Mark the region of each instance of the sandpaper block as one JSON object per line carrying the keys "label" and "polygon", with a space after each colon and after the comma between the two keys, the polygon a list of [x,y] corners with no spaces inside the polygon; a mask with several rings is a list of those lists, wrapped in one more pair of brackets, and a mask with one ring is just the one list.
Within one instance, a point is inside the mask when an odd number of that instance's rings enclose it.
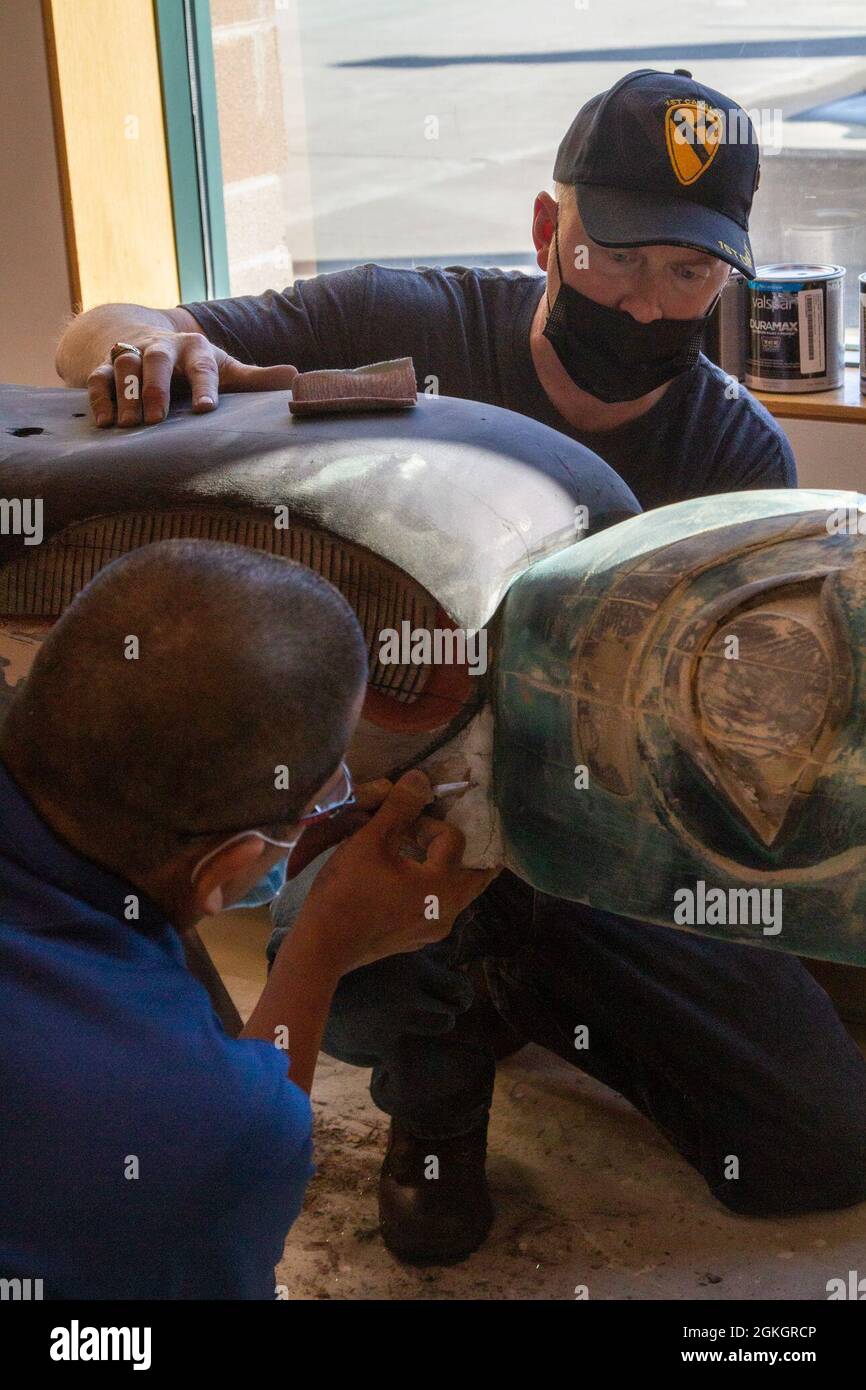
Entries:
{"label": "sandpaper block", "polygon": [[366,365],[353,369],[317,370],[299,374],[294,381],[289,408],[292,414],[323,414],[356,411],[372,411],[411,408],[417,403],[416,381],[412,357],[405,357]]}

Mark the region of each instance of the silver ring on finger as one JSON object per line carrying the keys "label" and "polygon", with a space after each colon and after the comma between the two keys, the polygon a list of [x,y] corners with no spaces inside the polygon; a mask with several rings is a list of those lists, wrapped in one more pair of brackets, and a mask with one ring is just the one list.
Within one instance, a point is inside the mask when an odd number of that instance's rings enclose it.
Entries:
{"label": "silver ring on finger", "polygon": [[141,349],[132,344],[121,342],[117,342],[110,348],[110,361],[113,366],[117,358],[123,355],[133,355],[140,359],[144,356]]}

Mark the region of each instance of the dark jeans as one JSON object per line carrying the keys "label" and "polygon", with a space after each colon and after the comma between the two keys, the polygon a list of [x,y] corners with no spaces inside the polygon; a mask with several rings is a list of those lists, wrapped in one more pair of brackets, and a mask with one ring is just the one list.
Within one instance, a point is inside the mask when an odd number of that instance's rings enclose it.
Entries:
{"label": "dark jeans", "polygon": [[491,1102],[495,1064],[489,1044],[453,1020],[473,999],[465,965],[481,959],[497,1009],[516,1030],[619,1092],[648,1117],[704,1177],[715,1196],[734,1211],[757,1214],[784,1213],[840,1207],[866,1199],[866,1064],[823,991],[796,958],[762,949],[723,942],[612,915],[536,893],[506,871],[460,919],[446,942],[353,971],[339,984],[323,1045],[329,1055],[372,1069],[371,1095],[378,1107],[403,1121],[419,1138],[457,1135],[483,1121]]}

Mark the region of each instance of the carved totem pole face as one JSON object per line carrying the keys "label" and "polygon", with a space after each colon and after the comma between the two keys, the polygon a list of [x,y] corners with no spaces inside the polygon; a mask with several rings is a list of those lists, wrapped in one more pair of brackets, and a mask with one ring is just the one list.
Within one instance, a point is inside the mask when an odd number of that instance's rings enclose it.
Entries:
{"label": "carved totem pole face", "polygon": [[706,934],[840,959],[866,959],[866,757],[863,696],[866,671],[866,536],[844,523],[846,495],[800,491],[744,493],[687,502],[638,517],[538,565],[514,586],[506,602],[496,696],[496,796],[510,857],[525,878],[547,891],[636,917],[695,928]]}

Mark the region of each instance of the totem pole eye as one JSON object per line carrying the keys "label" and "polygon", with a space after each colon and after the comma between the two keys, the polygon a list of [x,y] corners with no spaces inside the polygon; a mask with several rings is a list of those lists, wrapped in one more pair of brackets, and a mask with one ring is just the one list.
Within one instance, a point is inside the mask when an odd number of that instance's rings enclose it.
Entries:
{"label": "totem pole eye", "polygon": [[851,692],[847,660],[820,594],[826,581],[799,585],[759,599],[751,608],[738,612],[717,628],[695,662],[694,703],[708,757],[704,770],[725,794],[732,808],[768,848],[774,844],[785,826],[790,830],[805,797],[812,789],[828,745],[848,710]]}
{"label": "totem pole eye", "polygon": [[850,733],[854,693],[849,622],[843,610],[844,593],[860,566],[856,559],[844,569],[828,565],[828,552],[816,540],[803,538],[786,547],[773,547],[749,561],[752,573],[746,580],[739,559],[703,574],[696,604],[685,622],[674,619],[655,649],[660,657],[641,712],[644,763],[660,812],[698,852],[750,872],[783,863],[801,869],[822,863],[860,837],[849,816],[843,823],[830,810],[832,767]]}

